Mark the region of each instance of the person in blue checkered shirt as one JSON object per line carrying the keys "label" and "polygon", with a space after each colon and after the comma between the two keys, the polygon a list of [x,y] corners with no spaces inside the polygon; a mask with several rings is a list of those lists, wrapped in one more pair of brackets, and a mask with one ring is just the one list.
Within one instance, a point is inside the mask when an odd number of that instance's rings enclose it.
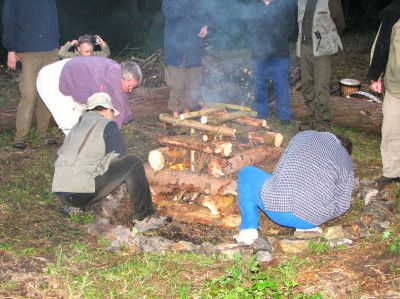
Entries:
{"label": "person in blue checkered shirt", "polygon": [[304,131],[293,137],[286,149],[272,174],[252,166],[246,166],[239,171],[238,178],[238,200],[242,218],[239,233],[236,237],[237,242],[250,245],[258,238],[259,209],[263,212],[274,222],[280,225],[305,230],[314,229],[326,222],[343,214],[349,209],[351,202],[351,197],[354,184],[354,169],[351,157],[352,144],[348,139],[328,132]]}

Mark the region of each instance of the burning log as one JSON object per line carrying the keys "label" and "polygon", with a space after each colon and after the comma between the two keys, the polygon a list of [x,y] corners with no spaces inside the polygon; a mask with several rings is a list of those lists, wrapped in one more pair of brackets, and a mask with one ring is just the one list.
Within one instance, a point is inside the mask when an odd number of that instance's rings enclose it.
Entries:
{"label": "burning log", "polygon": [[161,214],[165,214],[170,216],[175,219],[182,221],[189,222],[193,223],[194,222],[210,226],[215,226],[228,229],[237,229],[241,221],[241,217],[238,215],[231,215],[225,216],[215,215],[211,215],[210,210],[207,208],[202,206],[173,203],[171,201],[163,199],[155,199],[154,201],[157,206],[157,210],[159,210]]}
{"label": "burning log", "polygon": [[232,152],[232,142],[222,141],[206,142],[182,136],[158,136],[158,142],[163,145],[172,146],[203,152],[209,154],[222,156],[226,157],[231,156]]}
{"label": "burning log", "polygon": [[268,147],[263,145],[258,147],[252,148],[248,150],[243,151],[229,159],[227,165],[222,167],[223,173],[227,175],[235,173],[245,166],[250,165],[254,165],[262,162],[266,160],[273,162],[278,161],[282,152],[282,149],[277,147]]}
{"label": "burning log", "polygon": [[145,163],[145,167],[146,175],[150,185],[162,186],[182,190],[186,190],[192,192],[198,192],[208,194],[237,194],[237,183],[236,181],[226,177],[222,178],[214,178],[206,174],[198,174],[188,171],[181,171],[169,169],[164,169],[155,173],[148,163]]}
{"label": "burning log", "polygon": [[185,120],[183,120],[179,119],[167,114],[160,114],[159,119],[164,122],[167,123],[177,126],[182,127],[192,128],[197,130],[204,131],[231,137],[235,137],[236,129],[231,128],[223,126],[213,126],[201,123],[196,121],[183,119]]}
{"label": "burning log", "polygon": [[239,212],[236,197],[231,195],[206,195],[200,199],[200,202],[211,211],[211,215],[228,215]]}
{"label": "burning log", "polygon": [[255,117],[257,116],[257,112],[253,111],[237,111],[239,112],[227,113],[220,115],[213,115],[207,116],[207,123],[212,124],[220,124],[229,121],[242,118],[245,117]]}
{"label": "burning log", "polygon": [[279,147],[282,145],[283,139],[283,135],[279,133],[271,132],[266,131],[268,132],[249,132],[247,135],[248,138],[250,143],[257,145],[262,144],[270,146]]}

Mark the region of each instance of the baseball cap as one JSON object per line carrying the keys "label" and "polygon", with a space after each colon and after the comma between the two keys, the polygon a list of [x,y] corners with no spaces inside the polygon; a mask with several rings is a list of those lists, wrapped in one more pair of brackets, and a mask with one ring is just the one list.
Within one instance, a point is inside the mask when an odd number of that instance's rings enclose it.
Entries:
{"label": "baseball cap", "polygon": [[114,114],[115,116],[119,114],[119,112],[114,108],[112,103],[111,98],[107,93],[103,92],[99,92],[94,94],[88,98],[87,105],[87,110],[91,110],[98,106],[114,110]]}

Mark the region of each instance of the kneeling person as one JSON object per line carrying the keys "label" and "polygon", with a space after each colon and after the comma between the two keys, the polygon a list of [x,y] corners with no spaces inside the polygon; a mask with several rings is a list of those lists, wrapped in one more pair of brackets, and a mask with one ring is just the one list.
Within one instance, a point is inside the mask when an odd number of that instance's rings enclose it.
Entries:
{"label": "kneeling person", "polygon": [[125,155],[125,145],[117,124],[113,121],[115,110],[112,104],[110,96],[106,93],[96,93],[89,98],[87,110],[66,137],[64,142],[58,153],[53,181],[52,190],[64,201],[73,207],[84,208],[105,197],[123,183],[125,183],[134,209],[134,220],[140,221],[144,220],[155,229],[154,224],[164,225],[167,219],[154,216],[155,212],[149,187],[142,162],[136,155]]}
{"label": "kneeling person", "polygon": [[238,200],[242,218],[239,235],[235,238],[238,242],[250,245],[258,238],[259,208],[273,221],[280,225],[300,229],[313,229],[326,222],[343,214],[349,209],[354,182],[354,169],[351,157],[351,142],[347,139],[328,132],[305,131],[294,136],[277,165],[272,175],[260,169],[250,166],[242,168],[238,175]]}

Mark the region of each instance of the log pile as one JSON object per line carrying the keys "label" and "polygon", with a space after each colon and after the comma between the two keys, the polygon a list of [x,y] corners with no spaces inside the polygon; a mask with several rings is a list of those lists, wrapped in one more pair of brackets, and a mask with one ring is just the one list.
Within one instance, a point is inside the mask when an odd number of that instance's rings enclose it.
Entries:
{"label": "log pile", "polygon": [[161,134],[158,138],[159,144],[164,146],[150,152],[145,168],[147,177],[150,185],[155,192],[153,199],[160,212],[171,216],[179,220],[199,223],[227,228],[237,228],[240,223],[240,215],[237,203],[237,174],[240,169],[248,165],[273,168],[279,159],[282,151],[281,147],[283,136],[276,132],[270,132],[266,123],[254,118],[255,112],[246,107],[220,103],[212,106],[206,106],[200,110],[182,114],[178,118],[162,113],[159,117],[169,133],[179,128],[180,134]]}

